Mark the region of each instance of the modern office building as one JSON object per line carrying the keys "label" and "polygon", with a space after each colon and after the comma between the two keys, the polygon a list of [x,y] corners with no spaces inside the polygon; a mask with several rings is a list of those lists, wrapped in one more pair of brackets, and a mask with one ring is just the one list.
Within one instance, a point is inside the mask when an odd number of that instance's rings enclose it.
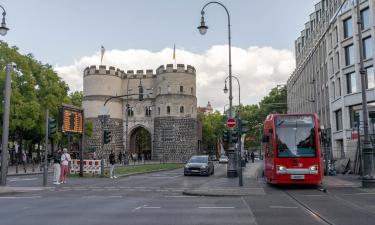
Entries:
{"label": "modern office building", "polygon": [[[315,10],[310,16],[309,22],[305,23],[305,28],[295,42],[296,68],[287,83],[288,101],[288,112],[314,112],[319,115],[321,124],[330,135],[330,142],[334,158],[349,158],[353,161],[358,147],[356,135],[358,120],[363,122],[362,113],[361,78],[359,72],[359,47],[356,4],[356,0],[323,0],[315,5]],[[360,14],[362,21],[362,28],[361,26],[364,59],[364,64],[367,74],[366,84],[369,113],[369,128],[370,134],[374,134],[375,114],[375,92],[374,63],[373,59],[374,51],[375,21],[374,14],[375,0],[360,0]]]}

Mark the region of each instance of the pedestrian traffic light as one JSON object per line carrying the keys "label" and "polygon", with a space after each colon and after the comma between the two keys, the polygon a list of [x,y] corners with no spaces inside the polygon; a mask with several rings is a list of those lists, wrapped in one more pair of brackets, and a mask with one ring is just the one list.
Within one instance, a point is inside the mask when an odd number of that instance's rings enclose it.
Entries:
{"label": "pedestrian traffic light", "polygon": [[223,136],[222,139],[224,143],[225,141],[225,143],[229,141],[229,135],[228,130],[224,130],[223,132]]}
{"label": "pedestrian traffic light", "polygon": [[231,133],[231,139],[232,143],[237,143],[239,139],[239,132],[237,130],[233,130]]}
{"label": "pedestrian traffic light", "polygon": [[56,120],[52,118],[48,118],[48,135],[50,136],[56,133],[57,129],[57,124]]}
{"label": "pedestrian traffic light", "polygon": [[112,139],[112,136],[110,131],[106,130],[104,130],[103,137],[103,143],[106,144],[110,143]]}

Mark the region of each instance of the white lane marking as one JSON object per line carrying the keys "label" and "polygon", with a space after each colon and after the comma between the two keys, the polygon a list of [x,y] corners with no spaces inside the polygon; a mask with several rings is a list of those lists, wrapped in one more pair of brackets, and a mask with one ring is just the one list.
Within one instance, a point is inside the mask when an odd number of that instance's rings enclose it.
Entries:
{"label": "white lane marking", "polygon": [[117,196],[106,196],[109,198],[121,198],[123,197],[119,195]]}
{"label": "white lane marking", "polygon": [[0,199],[30,199],[41,198],[41,196],[17,196],[19,197],[11,196],[1,196]]}
{"label": "white lane marking", "polygon": [[224,207],[216,206],[200,206],[197,208],[202,209],[233,209],[236,207],[230,206],[222,206]]}
{"label": "white lane marking", "polygon": [[322,195],[321,193],[320,195],[318,194],[313,195],[315,194],[308,195],[310,194],[304,194],[306,195],[302,195],[300,196],[311,197],[324,197],[327,195]]}
{"label": "white lane marking", "polygon": [[146,209],[159,209],[162,207],[156,206],[146,206],[142,208]]}
{"label": "white lane marking", "polygon": [[273,208],[286,209],[295,209],[299,207],[293,206],[284,206],[272,205],[270,206],[269,207],[269,208]]}

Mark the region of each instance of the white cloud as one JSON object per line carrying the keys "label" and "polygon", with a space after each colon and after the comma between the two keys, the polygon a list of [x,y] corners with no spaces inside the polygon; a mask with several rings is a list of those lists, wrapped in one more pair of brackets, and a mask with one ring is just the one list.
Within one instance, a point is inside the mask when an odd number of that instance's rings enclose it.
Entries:
{"label": "white cloud", "polygon": [[[270,90],[278,84],[286,83],[288,78],[295,68],[295,61],[292,51],[286,50],[274,49],[270,47],[251,47],[247,49],[232,47],[232,74],[239,78],[241,87],[241,104],[254,104],[260,101]],[[223,106],[228,103],[228,96],[223,93],[224,81],[228,73],[228,46],[222,45],[218,46],[213,46],[203,54],[197,54],[176,48],[176,55],[177,63],[189,64],[195,67],[197,72],[197,97],[199,106],[205,106],[209,100],[213,107],[218,110],[223,110]],[[130,49],[125,51],[119,50],[107,50],[104,56],[103,64],[114,66],[123,70],[153,69],[154,70],[161,65],[173,63],[172,56],[173,49],[167,48],[157,52],[151,52],[147,50],[140,50]],[[72,65],[64,66],[55,66],[55,69],[61,78],[69,84],[71,91],[82,90],[82,77],[83,71],[87,66],[100,64],[100,51],[90,56],[86,56],[75,61]],[[233,105],[238,104],[238,89],[237,81],[233,79]]]}

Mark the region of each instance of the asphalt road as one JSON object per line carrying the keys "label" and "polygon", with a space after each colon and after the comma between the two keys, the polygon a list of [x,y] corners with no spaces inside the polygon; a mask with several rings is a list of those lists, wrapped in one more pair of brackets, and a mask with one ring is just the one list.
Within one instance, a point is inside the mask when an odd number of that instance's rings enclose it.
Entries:
{"label": "asphalt road", "polygon": [[[35,224],[78,225],[90,224],[94,225],[129,224],[175,225],[179,224],[194,225],[220,224],[224,225],[247,224],[305,225],[312,224],[350,224],[357,225],[375,224],[375,190],[367,190],[350,187],[337,187],[328,189],[328,192],[322,192],[316,187],[300,188],[302,187],[280,188],[264,184],[262,179],[253,178],[244,180],[246,186],[263,188],[264,192],[257,192],[245,197],[216,197],[186,196],[181,194],[184,189],[203,187],[209,188],[214,184],[220,186],[229,186],[237,183],[237,179],[225,178],[226,170],[225,165],[216,165],[214,176],[206,177],[192,176],[184,177],[182,169],[128,177],[118,179],[78,178],[71,178],[66,185],[61,185],[50,190],[29,193],[0,195],[0,225],[31,225]],[[42,175],[26,176],[8,177],[8,186],[40,186],[42,182]]]}

